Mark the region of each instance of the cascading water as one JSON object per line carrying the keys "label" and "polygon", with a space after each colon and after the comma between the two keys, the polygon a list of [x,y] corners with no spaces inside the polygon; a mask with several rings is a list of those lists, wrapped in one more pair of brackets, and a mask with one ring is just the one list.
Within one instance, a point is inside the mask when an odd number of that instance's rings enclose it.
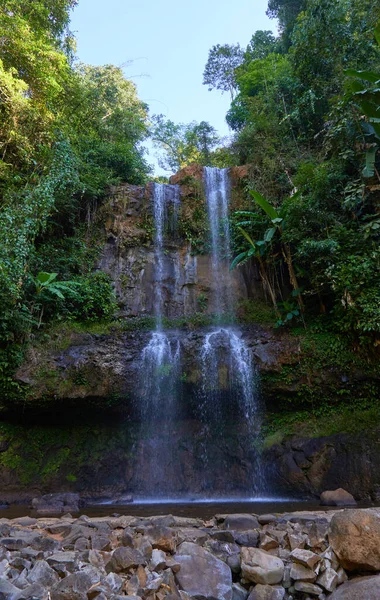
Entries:
{"label": "cascading water", "polygon": [[[153,183],[152,192],[153,210],[155,229],[154,247],[155,259],[154,313],[156,320],[156,331],[152,333],[151,339],[142,352],[139,409],[141,421],[140,439],[146,440],[141,451],[145,453],[142,462],[148,472],[151,494],[157,496],[167,496],[175,492],[174,460],[173,447],[169,436],[175,423],[180,395],[179,383],[180,379],[180,345],[178,339],[165,333],[163,329],[163,318],[165,314],[165,255],[164,251],[165,231],[168,227],[174,233],[177,223],[180,198],[178,186]],[[147,481],[147,473],[145,472],[142,480]]]}
{"label": "cascading water", "polygon": [[[246,494],[258,494],[262,488],[263,478],[260,467],[259,458],[254,446],[260,430],[260,421],[259,398],[256,373],[253,366],[253,358],[239,331],[232,327],[217,327],[205,335],[200,357],[202,377],[200,407],[202,420],[204,424],[203,435],[205,471],[209,472],[209,460],[208,452],[211,436],[215,436],[215,426],[226,419],[226,399],[234,404],[237,414],[234,418],[244,424],[247,442],[252,446],[248,450],[250,466],[247,471]],[[227,276],[230,256],[230,240],[228,218],[230,187],[228,170],[205,167],[204,172],[204,179],[209,221],[212,253],[213,283],[217,321],[221,323],[225,314],[233,314],[233,308],[230,291],[230,280]],[[208,476],[207,485],[212,487],[212,482]],[[227,434],[221,431],[221,437]]]}

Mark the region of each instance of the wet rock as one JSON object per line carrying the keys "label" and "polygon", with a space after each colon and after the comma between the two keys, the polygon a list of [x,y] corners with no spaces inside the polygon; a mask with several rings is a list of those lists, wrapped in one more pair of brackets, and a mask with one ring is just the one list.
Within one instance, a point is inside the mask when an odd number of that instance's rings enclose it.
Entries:
{"label": "wet rock", "polygon": [[329,532],[329,538],[331,546],[338,558],[343,568],[349,571],[363,570],[370,571],[380,571],[380,512],[375,509],[363,509],[361,510],[346,510],[336,513],[331,520]]}
{"label": "wet rock", "polygon": [[284,564],[282,560],[262,550],[254,548],[248,548],[242,547],[241,552],[241,565],[243,577],[247,580],[256,583],[273,585],[281,582],[284,572]]}
{"label": "wet rock", "polygon": [[188,542],[184,542],[178,549],[175,559],[180,565],[181,569],[176,575],[176,580],[180,588],[188,594],[195,597],[199,600],[232,600],[232,578],[230,568],[221,560],[215,557],[209,552],[196,544]]}
{"label": "wet rock", "polygon": [[251,530],[259,528],[259,523],[257,517],[249,514],[231,514],[226,517],[224,524],[226,529],[239,530],[239,531],[243,530]]}
{"label": "wet rock", "polygon": [[249,596],[248,600],[283,600],[285,595],[285,588],[278,586],[267,585],[257,584]]}
{"label": "wet rock", "polygon": [[71,512],[78,512],[80,507],[80,498],[79,494],[71,493],[59,493],[55,494],[48,494],[32,500],[32,508],[37,511],[38,514],[57,514]]}
{"label": "wet rock", "polygon": [[326,491],[322,493],[320,497],[320,501],[321,505],[328,506],[356,506],[357,504],[354,497],[348,492],[342,488],[332,491]]}
{"label": "wet rock", "polygon": [[364,577],[362,577],[350,580],[339,587],[329,598],[329,600],[380,600],[380,575]]}
{"label": "wet rock", "polygon": [[276,516],[272,514],[265,514],[263,515],[259,515],[257,518],[259,524],[262,525],[266,525],[275,521],[276,521]]}

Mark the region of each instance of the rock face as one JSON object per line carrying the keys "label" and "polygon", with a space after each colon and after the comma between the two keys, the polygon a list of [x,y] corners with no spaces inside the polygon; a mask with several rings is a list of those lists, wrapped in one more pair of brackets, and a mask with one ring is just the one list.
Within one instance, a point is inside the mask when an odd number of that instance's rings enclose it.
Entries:
{"label": "rock face", "polygon": [[326,491],[321,494],[321,505],[330,506],[356,506],[356,502],[353,496],[348,492],[341,488],[334,491]]}
{"label": "rock face", "polygon": [[346,510],[335,514],[331,521],[329,533],[330,543],[342,566],[349,571],[376,571],[380,570],[380,512],[376,509],[368,509],[364,510]]}
{"label": "rock face", "polygon": [[177,581],[181,589],[191,596],[201,600],[232,600],[232,575],[231,570],[225,563],[218,559],[198,545],[189,542],[185,542],[178,548],[178,553],[174,556],[175,560],[180,564],[180,569],[176,576]]}

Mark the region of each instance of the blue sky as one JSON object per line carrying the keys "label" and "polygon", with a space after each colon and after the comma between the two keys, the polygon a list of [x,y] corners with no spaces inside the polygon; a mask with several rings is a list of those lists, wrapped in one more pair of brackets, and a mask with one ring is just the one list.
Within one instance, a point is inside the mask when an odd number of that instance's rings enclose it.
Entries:
{"label": "blue sky", "polygon": [[[161,113],[175,122],[208,121],[223,135],[229,134],[225,116],[229,106],[229,96],[216,91],[209,92],[206,86],[202,85],[202,76],[209,49],[215,44],[238,43],[246,47],[254,31],[260,29],[270,29],[275,31],[276,24],[265,15],[268,0],[194,0],[186,3],[180,0],[80,0],[72,16],[71,27],[77,38],[77,53],[80,60],[86,63],[97,65],[110,63],[120,66],[124,65],[124,73],[137,84],[139,97],[149,105],[151,114]],[[148,162],[155,163],[151,148]]]}

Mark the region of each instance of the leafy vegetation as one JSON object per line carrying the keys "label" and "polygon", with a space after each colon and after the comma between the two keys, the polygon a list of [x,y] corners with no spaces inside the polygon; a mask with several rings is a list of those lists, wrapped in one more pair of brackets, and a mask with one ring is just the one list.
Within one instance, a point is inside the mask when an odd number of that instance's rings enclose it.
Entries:
{"label": "leafy vegetation", "polygon": [[[379,138],[380,100],[380,6],[371,0],[269,0],[268,15],[279,19],[281,33],[277,39],[269,32],[256,32],[233,72],[235,93],[226,119],[235,133],[233,141],[225,151],[230,154],[225,166],[251,164],[245,208],[233,216],[235,258],[232,267],[252,261],[256,262],[265,289],[281,324],[292,325],[303,318],[306,324],[319,314],[327,329],[346,333],[353,345],[363,344],[374,353],[380,342],[380,222],[379,213],[380,167]],[[215,73],[222,74],[225,61],[224,55],[218,70],[214,64]],[[226,90],[232,76],[229,72],[225,80]],[[215,64],[217,56],[212,48],[211,53]],[[224,89],[219,82],[214,88]]]}
{"label": "leafy vegetation", "polygon": [[[147,134],[147,107],[138,99],[134,84],[125,78],[120,68],[109,65],[98,67],[79,64],[75,61],[75,42],[68,28],[70,12],[77,0],[38,0],[29,2],[6,0],[0,15],[0,114],[2,125],[0,133],[0,300],[2,307],[0,318],[0,369],[4,386],[12,385],[10,374],[22,357],[24,344],[45,321],[66,317],[86,320],[110,317],[115,307],[112,289],[104,276],[89,274],[94,265],[96,253],[83,248],[85,234],[89,242],[93,212],[104,197],[110,184],[125,180],[135,184],[145,182],[148,170],[140,144]],[[77,260],[80,254],[87,256],[84,262]]]}

